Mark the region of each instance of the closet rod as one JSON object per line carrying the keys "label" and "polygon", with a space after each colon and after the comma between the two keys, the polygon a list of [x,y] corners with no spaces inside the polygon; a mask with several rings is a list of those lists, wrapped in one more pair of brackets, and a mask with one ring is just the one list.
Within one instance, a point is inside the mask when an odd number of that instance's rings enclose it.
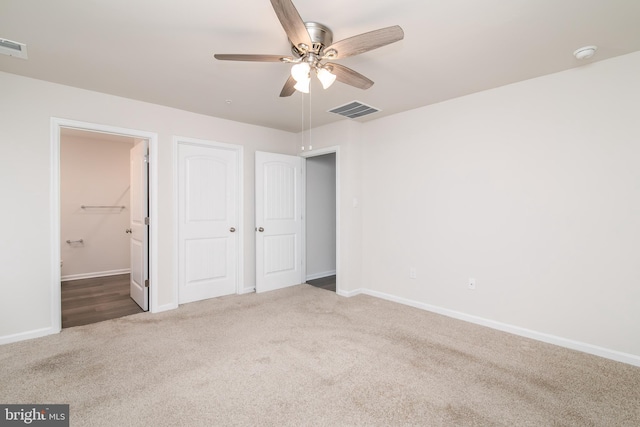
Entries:
{"label": "closet rod", "polygon": [[115,208],[124,209],[127,207],[123,205],[114,206],[100,205],[81,205],[82,210],[83,209],[92,208]]}

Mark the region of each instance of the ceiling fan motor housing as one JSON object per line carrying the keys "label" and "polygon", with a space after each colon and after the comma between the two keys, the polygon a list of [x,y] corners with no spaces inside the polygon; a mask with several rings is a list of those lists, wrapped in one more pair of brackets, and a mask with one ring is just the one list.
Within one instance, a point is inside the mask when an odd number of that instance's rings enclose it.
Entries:
{"label": "ceiling fan motor housing", "polygon": [[294,55],[298,57],[301,57],[308,53],[312,53],[318,55],[320,55],[323,48],[330,46],[333,42],[333,33],[328,27],[322,24],[314,22],[305,22],[305,26],[308,32],[313,45],[306,51],[304,51],[292,44],[291,50]]}

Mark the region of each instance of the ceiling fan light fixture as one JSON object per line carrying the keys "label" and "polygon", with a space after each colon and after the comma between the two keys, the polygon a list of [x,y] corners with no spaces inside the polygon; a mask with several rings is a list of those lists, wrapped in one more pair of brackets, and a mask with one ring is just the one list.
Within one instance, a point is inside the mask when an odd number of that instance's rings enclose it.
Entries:
{"label": "ceiling fan light fixture", "polygon": [[310,87],[310,78],[309,78],[302,80],[298,81],[294,87],[297,91],[304,93],[309,93]]}
{"label": "ceiling fan light fixture", "polygon": [[323,87],[323,89],[326,89],[330,87],[335,81],[337,76],[331,73],[328,69],[324,68],[318,68],[317,71],[317,76],[321,83]]}
{"label": "ceiling fan light fixture", "polygon": [[307,83],[310,78],[309,74],[310,72],[310,65],[306,62],[302,62],[291,67],[291,74],[294,79],[298,82],[307,81]]}

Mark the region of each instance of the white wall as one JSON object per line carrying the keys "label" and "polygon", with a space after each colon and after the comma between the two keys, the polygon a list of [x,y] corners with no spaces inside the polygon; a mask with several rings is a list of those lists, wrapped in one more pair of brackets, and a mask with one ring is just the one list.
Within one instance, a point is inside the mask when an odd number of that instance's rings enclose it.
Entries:
{"label": "white wall", "polygon": [[[640,168],[636,167],[640,152],[640,82],[640,52],[500,88],[362,124],[346,120],[312,130],[310,140],[315,149],[337,145],[340,177],[338,267],[343,295],[364,290],[534,332],[635,357],[640,362],[640,245]],[[299,151],[293,134],[207,117],[173,109],[0,73],[0,142],[0,183],[7,207],[1,210],[0,338],[44,328],[50,323],[50,254],[49,173],[50,152],[49,121],[51,116],[157,132],[159,136],[160,305],[173,303],[172,280],[174,270],[171,135],[177,135],[240,144],[245,146],[245,229],[253,229],[253,154],[256,149],[292,154]],[[245,281],[254,279],[254,233],[245,233]],[[469,276],[478,279],[476,291],[466,289]],[[409,279],[409,267],[417,268],[417,279]]]}
{"label": "white wall", "polygon": [[[158,133],[158,171],[159,283],[155,284],[160,307],[176,304],[173,283],[176,253],[173,243],[174,229],[172,136],[176,135],[244,145],[244,268],[245,287],[255,286],[254,217],[254,151],[259,150],[293,154],[295,150],[291,133],[219,119],[161,106],[50,83],[0,72],[0,85],[2,92],[0,99],[0,179],[4,204],[1,211],[0,232],[2,239],[0,245],[0,343],[51,332],[51,278],[52,232],[59,224],[51,224],[50,201],[51,152],[50,119],[54,117]],[[215,94],[203,94],[215,102]]]}
{"label": "white wall", "polygon": [[[640,107],[640,52],[480,93],[370,122],[363,127],[363,285],[375,292],[442,309],[561,338],[565,344],[581,343],[597,352],[602,348],[635,356],[635,363],[640,364]],[[466,288],[469,277],[477,279],[477,290]],[[417,279],[409,279],[409,268],[417,268]]]}
{"label": "white wall", "polygon": [[[66,280],[75,278],[94,277],[130,270],[129,243],[129,235],[124,232],[129,226],[130,219],[129,180],[129,152],[133,145],[133,137],[129,142],[111,141],[99,138],[101,134],[95,133],[93,137],[62,136],[60,148],[60,228],[62,271],[62,279]],[[81,208],[82,206],[123,206],[126,208]],[[83,243],[66,243],[67,240],[75,241],[83,239]]]}
{"label": "white wall", "polygon": [[306,275],[307,280],[329,276],[335,274],[336,266],[336,173],[335,152],[319,156],[307,158],[306,163],[306,213],[305,217],[306,231]]}

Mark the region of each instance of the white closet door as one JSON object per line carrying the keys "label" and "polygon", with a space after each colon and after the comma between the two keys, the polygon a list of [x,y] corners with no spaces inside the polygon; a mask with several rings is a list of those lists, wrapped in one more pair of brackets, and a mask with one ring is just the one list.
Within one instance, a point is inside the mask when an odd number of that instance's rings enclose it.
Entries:
{"label": "white closet door", "polygon": [[237,272],[238,218],[238,151],[204,145],[185,143],[178,143],[179,243],[179,302],[184,303],[236,293],[238,276]]}
{"label": "white closet door", "polygon": [[303,283],[302,272],[302,175],[303,159],[299,157],[265,152],[256,152],[256,292],[261,292],[278,289]]}
{"label": "white closet door", "polygon": [[148,193],[147,189],[148,171],[148,140],[137,141],[130,151],[130,228],[126,231],[130,232],[130,265],[131,269],[130,280],[130,296],[143,310],[148,311],[149,298],[148,285],[148,225],[146,221],[148,214]]}

